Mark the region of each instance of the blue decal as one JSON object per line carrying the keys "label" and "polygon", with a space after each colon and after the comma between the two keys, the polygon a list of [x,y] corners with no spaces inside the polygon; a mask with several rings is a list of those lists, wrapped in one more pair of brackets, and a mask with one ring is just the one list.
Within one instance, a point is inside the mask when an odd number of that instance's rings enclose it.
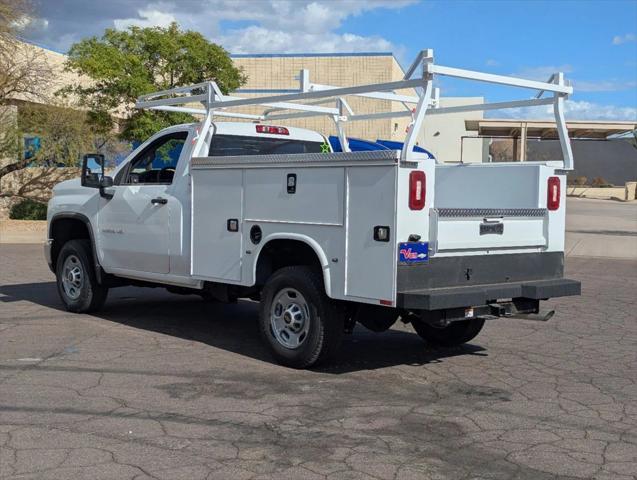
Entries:
{"label": "blue decal", "polygon": [[426,263],[429,261],[428,242],[403,242],[399,244],[399,263],[404,263],[408,264],[417,263]]}

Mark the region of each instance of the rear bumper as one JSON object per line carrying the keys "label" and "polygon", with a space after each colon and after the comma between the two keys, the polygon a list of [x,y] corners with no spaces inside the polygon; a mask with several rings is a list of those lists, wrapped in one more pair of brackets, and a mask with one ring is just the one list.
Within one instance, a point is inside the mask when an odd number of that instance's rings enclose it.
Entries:
{"label": "rear bumper", "polygon": [[550,279],[548,280],[537,280],[522,282],[454,287],[446,287],[407,291],[398,293],[397,300],[397,306],[401,308],[424,310],[438,310],[452,308],[485,305],[500,299],[515,299],[522,298],[538,300],[566,296],[581,295],[581,285],[578,281],[567,279]]}
{"label": "rear bumper", "polygon": [[580,282],[563,278],[564,257],[562,252],[543,252],[545,253],[499,254],[447,257],[433,257],[429,263],[414,265],[400,265],[398,269],[397,288],[397,307],[409,309],[434,310],[484,305],[503,299],[514,299],[523,298],[539,300],[563,296],[579,295],[581,290]]}

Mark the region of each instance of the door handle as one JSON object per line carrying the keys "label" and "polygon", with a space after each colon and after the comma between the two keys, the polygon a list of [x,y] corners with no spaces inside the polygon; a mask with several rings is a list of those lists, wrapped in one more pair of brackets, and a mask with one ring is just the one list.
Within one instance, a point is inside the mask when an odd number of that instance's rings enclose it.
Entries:
{"label": "door handle", "polygon": [[158,197],[156,198],[151,199],[151,203],[154,204],[160,204],[162,205],[167,204],[168,200],[166,198]]}

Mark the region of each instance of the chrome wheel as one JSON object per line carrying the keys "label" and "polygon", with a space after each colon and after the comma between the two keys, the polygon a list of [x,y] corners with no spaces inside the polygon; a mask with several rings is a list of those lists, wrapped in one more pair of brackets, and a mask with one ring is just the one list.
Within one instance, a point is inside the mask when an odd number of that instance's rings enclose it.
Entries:
{"label": "chrome wheel", "polygon": [[296,349],[307,339],[310,325],[310,316],[309,307],[303,295],[298,291],[292,288],[284,288],[277,293],[273,300],[270,315],[271,330],[278,343],[289,349]]}
{"label": "chrome wheel", "polygon": [[82,265],[79,259],[76,255],[69,255],[64,262],[62,270],[62,285],[65,293],[71,300],[77,300],[81,293],[82,288],[84,285],[84,273]]}

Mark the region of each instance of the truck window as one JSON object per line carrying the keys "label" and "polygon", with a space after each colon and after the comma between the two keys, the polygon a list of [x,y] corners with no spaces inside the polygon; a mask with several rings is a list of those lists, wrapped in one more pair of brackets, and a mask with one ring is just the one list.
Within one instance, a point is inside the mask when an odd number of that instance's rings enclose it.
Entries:
{"label": "truck window", "polygon": [[175,170],[182,150],[188,135],[188,132],[177,132],[169,134],[157,139],[147,147],[131,161],[127,177],[126,183],[131,184],[168,184],[172,183]]}
{"label": "truck window", "polygon": [[321,153],[323,142],[296,140],[281,138],[259,138],[247,136],[231,135],[214,135],[212,143],[209,152],[209,156],[232,156],[255,155],[292,154],[305,153]]}

